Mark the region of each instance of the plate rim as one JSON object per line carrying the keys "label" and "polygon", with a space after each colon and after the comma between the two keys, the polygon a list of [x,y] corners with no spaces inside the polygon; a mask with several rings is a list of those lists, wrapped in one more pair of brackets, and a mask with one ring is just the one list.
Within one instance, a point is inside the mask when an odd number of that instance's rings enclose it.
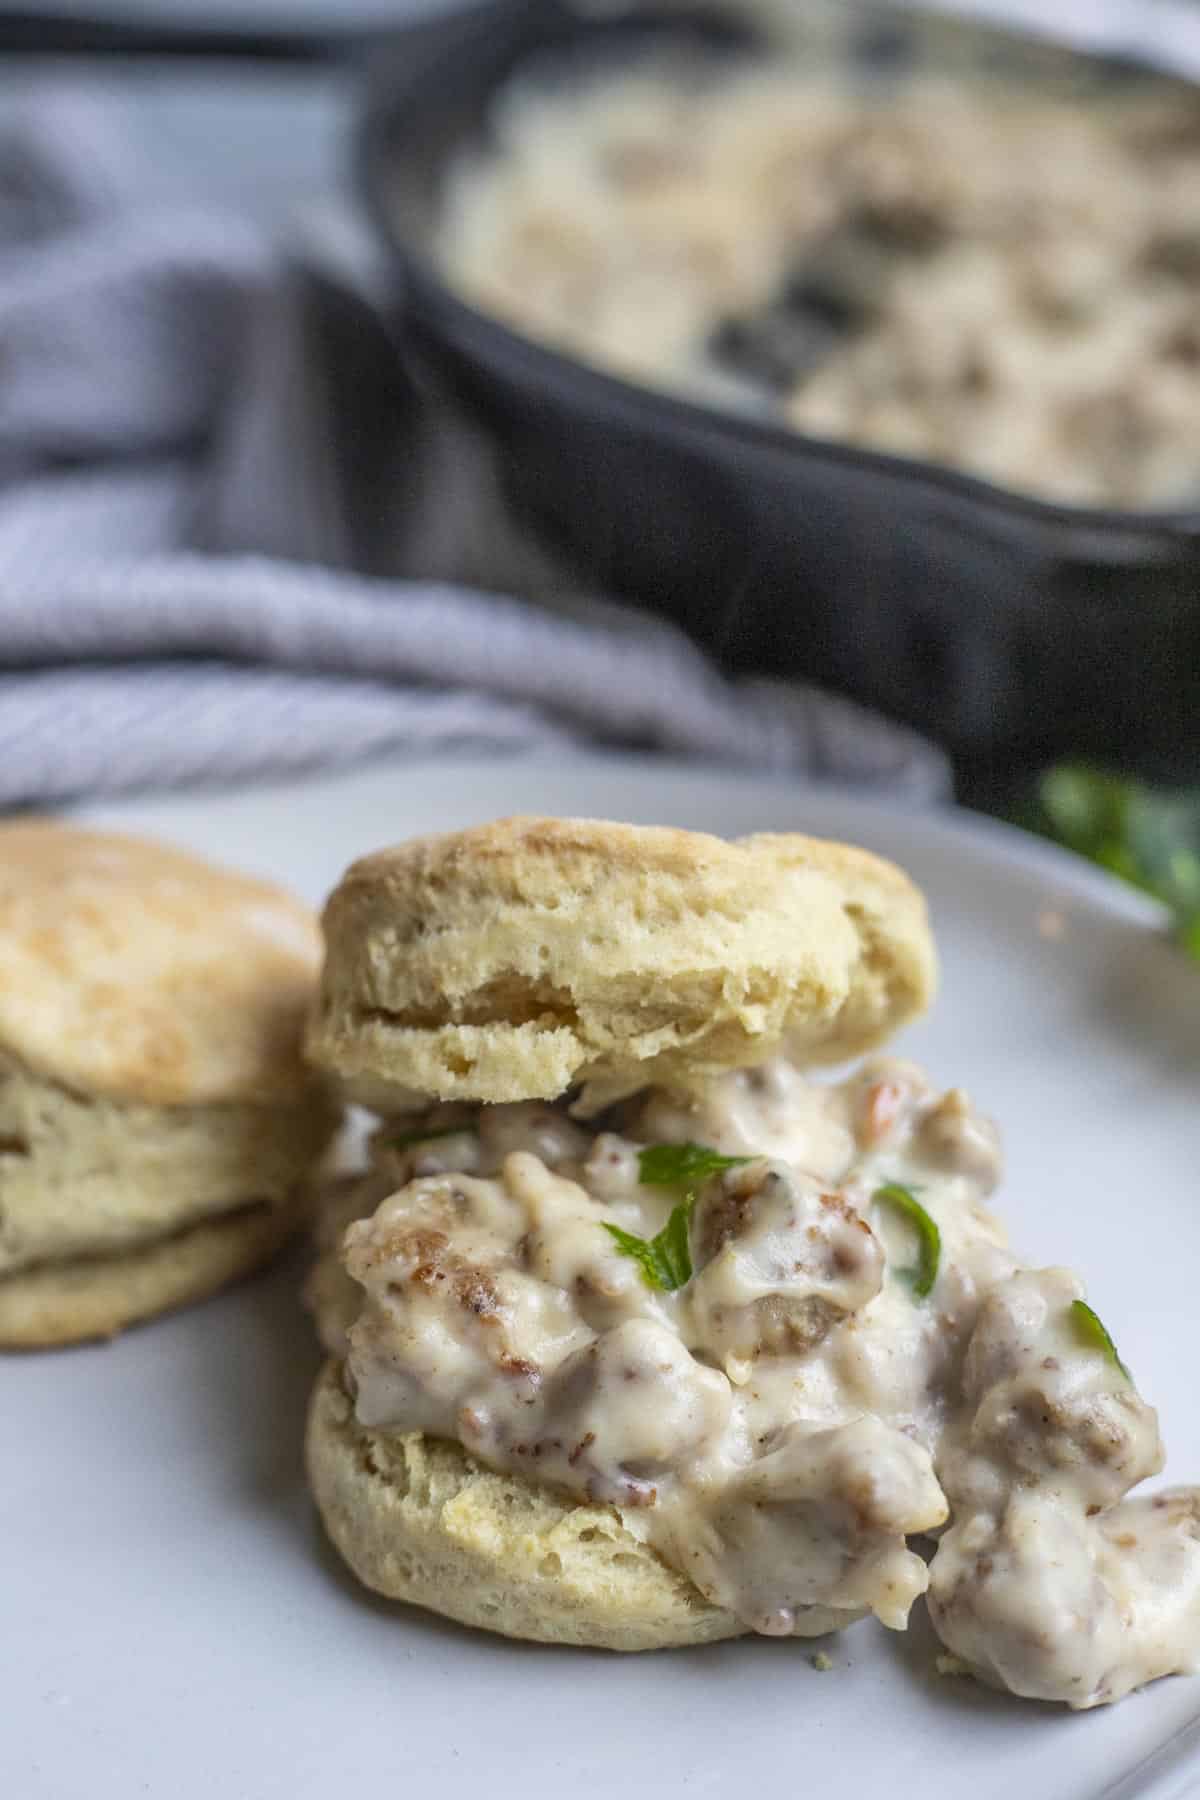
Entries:
{"label": "plate rim", "polygon": [[569,770],[600,777],[636,772],[672,783],[715,781],[727,786],[845,806],[865,819],[893,829],[898,816],[912,821],[916,831],[945,849],[970,849],[992,862],[1044,875],[1069,892],[1130,923],[1161,930],[1170,925],[1166,906],[1081,856],[1018,825],[950,801],[930,804],[918,797],[782,770],[630,751],[595,750],[585,747],[578,755],[553,755],[543,748],[496,757],[479,753],[388,756],[268,780],[218,786],[144,790],[135,794],[87,797],[55,810],[62,816],[121,829],[120,816],[128,810],[134,831],[138,813],[176,806],[218,808],[222,803],[294,796],[312,788],[349,786],[386,775],[424,771],[496,774],[498,767],[519,766],[523,771],[544,769],[558,780]]}

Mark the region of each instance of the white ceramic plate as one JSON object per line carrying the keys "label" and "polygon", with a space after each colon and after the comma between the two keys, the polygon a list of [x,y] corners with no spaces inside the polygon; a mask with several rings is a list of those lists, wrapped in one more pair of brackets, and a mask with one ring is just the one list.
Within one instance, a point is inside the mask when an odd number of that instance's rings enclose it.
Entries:
{"label": "white ceramic plate", "polygon": [[[448,1800],[549,1800],[550,1796],[850,1795],[862,1800],[1176,1799],[1193,1785],[1200,1680],[1171,1679],[1111,1710],[1075,1716],[935,1677],[932,1639],[920,1624],[902,1638],[865,1622],[829,1645],[834,1670],[815,1673],[804,1644],[756,1641],[636,1658],[508,1645],[372,1599],[341,1572],[317,1530],[300,1471],[301,1418],[317,1358],[295,1298],[295,1264],[212,1303],[131,1333],[110,1347],[6,1360],[0,1367],[0,1794],[11,1799],[327,1800],[392,1793]],[[942,1080],[966,1084],[1002,1121],[1010,1164],[1000,1206],[1031,1258],[1074,1263],[1165,1424],[1172,1479],[1200,1478],[1196,1282],[1200,1259],[1200,974],[1164,942],[1155,911],[1104,878],[1017,835],[959,814],[929,818],[781,783],[614,761],[413,764],[269,791],[108,807],[101,816],[275,876],[317,900],[352,855],[403,835],[518,810],[595,814],[715,829],[799,828],[856,839],[902,861],[929,892],[944,956],[944,990],[933,1016],[905,1040]]]}

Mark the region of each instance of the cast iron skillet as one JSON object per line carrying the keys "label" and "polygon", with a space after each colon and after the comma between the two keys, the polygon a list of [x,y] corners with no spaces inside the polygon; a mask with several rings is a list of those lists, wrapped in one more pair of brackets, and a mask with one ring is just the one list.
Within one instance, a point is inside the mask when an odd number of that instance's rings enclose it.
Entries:
{"label": "cast iron skillet", "polygon": [[[730,669],[812,677],[933,734],[955,754],[967,793],[982,794],[1061,753],[1089,753],[1152,775],[1194,778],[1200,769],[1200,514],[1131,514],[1040,503],[936,466],[825,442],[641,388],[529,341],[456,297],[439,277],[429,249],[448,158],[483,135],[496,88],[531,60],[618,58],[667,34],[733,52],[748,39],[733,11],[601,7],[579,0],[491,0],[475,9],[371,43],[358,142],[358,185],[390,257],[397,329],[498,446],[511,499],[608,588],[676,620]],[[364,50],[350,34],[258,36],[256,53],[305,61]],[[860,6],[870,53],[903,55],[904,23]],[[192,48],[217,55],[248,49],[252,34],[234,30]],[[130,41],[78,48],[155,49]]]}
{"label": "cast iron skillet", "polygon": [[[376,225],[392,252],[407,329],[503,448],[511,495],[609,586],[676,619],[732,669],[811,676],[939,737],[955,753],[971,788],[1062,753],[1088,752],[1160,775],[1194,775],[1200,766],[1200,515],[1133,515],[1034,502],[942,468],[821,441],[640,388],[530,342],[452,295],[431,263],[427,250],[447,157],[481,132],[496,87],[535,56],[612,57],[665,32],[737,44],[729,15],[580,15],[567,0],[517,0],[462,21],[457,39],[416,61],[401,53],[375,73],[360,141],[359,176]],[[879,14],[864,10],[864,30],[879,29]],[[895,17],[885,47],[895,55]]]}

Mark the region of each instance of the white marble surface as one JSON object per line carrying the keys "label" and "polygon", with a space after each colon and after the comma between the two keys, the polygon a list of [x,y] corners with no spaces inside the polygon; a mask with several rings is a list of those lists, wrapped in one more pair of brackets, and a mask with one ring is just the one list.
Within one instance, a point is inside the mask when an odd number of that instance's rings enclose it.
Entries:
{"label": "white marble surface", "polygon": [[[229,201],[262,215],[282,218],[311,199],[325,197],[343,184],[355,97],[354,75],[333,69],[222,65],[187,67],[94,61],[4,63],[0,58],[0,114],[47,82],[86,81],[106,104],[115,106],[156,199]],[[1068,36],[1095,48],[1139,48],[1146,54],[1176,61],[1200,79],[1200,4],[1195,0],[1025,0],[921,0]],[[470,0],[46,0],[44,0],[23,0],[26,10],[162,22],[377,29],[447,13]]]}
{"label": "white marble surface", "polygon": [[[117,115],[144,177],[146,197],[167,203],[200,200],[234,204],[263,216],[280,217],[342,185],[353,115],[355,80],[351,72],[304,67],[273,69],[268,65],[180,65],[76,59],[0,62],[0,114],[51,84],[84,83]],[[23,10],[73,16],[195,25],[328,26],[348,31],[406,24],[453,10],[462,0],[49,0],[24,0]]]}
{"label": "white marble surface", "polygon": [[51,90],[84,85],[137,166],[138,188],[149,205],[227,204],[261,218],[277,221],[342,187],[354,107],[354,79],[345,72],[303,69],[284,71],[222,67],[219,80],[208,70],[145,64],[90,64],[65,60],[0,64],[0,124],[11,107],[48,104]]}

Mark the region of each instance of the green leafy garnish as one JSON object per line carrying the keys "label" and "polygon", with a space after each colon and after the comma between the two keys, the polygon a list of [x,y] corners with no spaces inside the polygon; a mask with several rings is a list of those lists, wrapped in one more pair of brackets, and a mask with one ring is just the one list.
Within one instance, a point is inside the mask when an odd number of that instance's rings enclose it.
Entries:
{"label": "green leafy garnish", "polygon": [[1165,903],[1173,915],[1177,935],[1183,947],[1200,960],[1200,789],[1182,790],[1157,789],[1080,764],[1064,762],[1047,772],[1039,781],[1034,814],[1028,821],[1035,829],[1125,879]]}
{"label": "green leafy garnish", "polygon": [[725,1156],[706,1146],[690,1142],[681,1144],[656,1144],[639,1151],[639,1180],[645,1186],[687,1186],[693,1189],[717,1173],[748,1163],[753,1158],[742,1156]]}
{"label": "green leafy garnish", "polygon": [[927,1297],[936,1282],[939,1268],[941,1244],[939,1227],[909,1188],[897,1182],[891,1182],[877,1189],[873,1195],[873,1202],[886,1204],[906,1219],[917,1231],[920,1261],[915,1269],[897,1271],[910,1280],[914,1294],[921,1298]]}
{"label": "green leafy garnish", "polygon": [[1132,1385],[1133,1381],[1131,1373],[1120,1357],[1110,1333],[1092,1307],[1080,1299],[1075,1299],[1070,1306],[1070,1315],[1076,1334],[1088,1347],[1098,1350],[1110,1360]]}
{"label": "green leafy garnish", "polygon": [[661,1291],[674,1291],[686,1284],[693,1276],[688,1230],[698,1188],[713,1175],[754,1160],[748,1157],[727,1157],[708,1147],[694,1143],[653,1145],[639,1151],[639,1179],[643,1185],[666,1187],[687,1186],[685,1198],[671,1210],[666,1226],[654,1237],[648,1240],[605,1221],[605,1227],[623,1253],[636,1259],[649,1286]]}
{"label": "green leafy garnish", "polygon": [[688,1226],[695,1195],[689,1195],[686,1200],[673,1208],[666,1225],[656,1236],[648,1240],[631,1233],[612,1223],[605,1221],[605,1227],[623,1253],[637,1260],[648,1285],[660,1291],[675,1291],[690,1280],[693,1273],[688,1238]]}
{"label": "green leafy garnish", "polygon": [[387,1141],[390,1148],[397,1150],[402,1150],[421,1144],[445,1138],[464,1135],[476,1136],[477,1132],[474,1126],[464,1124],[432,1129],[419,1128],[389,1136]]}

